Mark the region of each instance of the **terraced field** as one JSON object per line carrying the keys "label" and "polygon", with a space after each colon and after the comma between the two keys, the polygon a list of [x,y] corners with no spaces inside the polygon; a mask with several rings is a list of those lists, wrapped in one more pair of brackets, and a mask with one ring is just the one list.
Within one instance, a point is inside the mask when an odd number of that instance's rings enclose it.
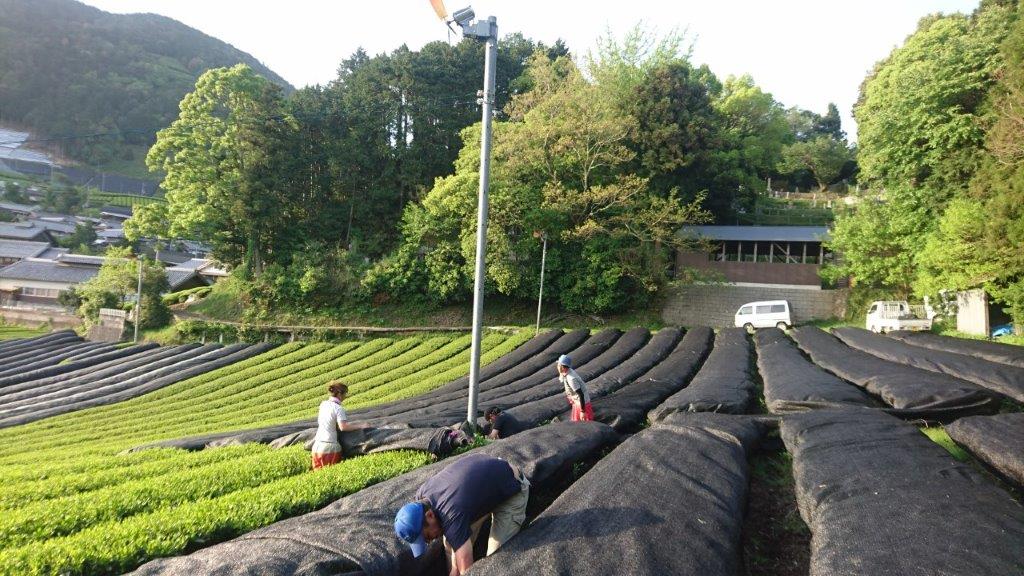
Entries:
{"label": "terraced field", "polygon": [[[646,329],[503,334],[485,336],[479,408],[501,404],[530,430],[477,449],[516,461],[550,504],[517,539],[473,571],[485,574],[834,574],[849,566],[868,566],[867,574],[1017,574],[1024,545],[1024,512],[1011,487],[1024,475],[1024,462],[1004,455],[1024,453],[1024,413],[1020,413],[1024,374],[1011,350],[996,348],[961,354],[956,341],[928,342],[931,347],[855,330],[764,330],[751,337],[740,329],[668,328],[653,334]],[[432,573],[445,567],[437,548],[414,564],[391,530],[394,511],[424,479],[444,465],[423,451],[388,451],[349,458],[340,465],[308,474],[308,452],[296,444],[277,449],[267,446],[310,427],[326,381],[339,377],[350,383],[349,416],[387,430],[429,433],[465,419],[468,336],[428,336],[336,344],[287,344],[117,403],[0,430],[0,574],[108,574],[139,568],[139,574]],[[566,423],[568,409],[552,365],[564,353],[590,386],[598,423]],[[782,513],[803,518],[803,541],[765,519],[764,487],[782,482],[790,491],[772,502]],[[791,479],[769,477],[749,467],[765,454]],[[938,549],[928,544],[953,531],[963,545]],[[957,460],[928,436],[965,447]],[[190,449],[155,448],[125,451],[163,443]],[[61,346],[43,341],[52,354],[61,354]],[[0,365],[0,402],[4,394],[4,369]]]}
{"label": "terraced field", "polygon": [[43,335],[50,330],[44,329],[33,329],[20,326],[0,325],[0,341],[14,339],[31,338]]}
{"label": "terraced field", "polygon": [[[300,445],[281,450],[254,445],[194,453],[165,449],[120,456],[122,451],[142,443],[181,436],[273,424],[310,417],[324,396],[324,382],[339,377],[353,384],[349,404],[354,407],[431,388],[467,372],[469,338],[461,335],[421,338],[375,339],[364,343],[328,344],[288,344],[122,403],[72,413],[0,431],[0,570],[2,574],[107,573],[128,570],[146,559],[171,554],[236,535],[284,517],[304,512],[362,487],[422,465],[431,459],[426,453],[396,452],[369,455],[308,475],[309,455]],[[530,337],[529,333],[486,335],[482,343],[484,363],[511,351]]]}

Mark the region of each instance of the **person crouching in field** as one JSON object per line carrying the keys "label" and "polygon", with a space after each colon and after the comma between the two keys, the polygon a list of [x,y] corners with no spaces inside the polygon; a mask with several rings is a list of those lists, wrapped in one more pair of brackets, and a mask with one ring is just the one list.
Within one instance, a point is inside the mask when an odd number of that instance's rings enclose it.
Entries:
{"label": "person crouching in field", "polygon": [[507,412],[503,412],[499,407],[495,406],[489,408],[485,413],[485,418],[490,427],[488,438],[493,439],[507,438],[524,430],[525,428],[522,423],[511,414]]}
{"label": "person crouching in field", "polygon": [[557,368],[559,375],[559,381],[563,384],[566,397],[572,407],[571,421],[593,421],[594,417],[589,391],[586,382],[571,368],[571,358],[566,355],[561,355],[557,363]]}
{"label": "person crouching in field", "polygon": [[338,380],[333,380],[326,385],[330,397],[319,405],[318,428],[312,448],[312,466],[314,470],[340,462],[343,456],[339,433],[343,431],[366,428],[366,424],[355,424],[348,422],[347,415],[342,403],[348,392],[348,386]]}
{"label": "person crouching in field", "polygon": [[452,463],[422,484],[415,496],[415,500],[404,505],[396,514],[394,526],[396,535],[410,546],[413,557],[419,557],[427,550],[427,541],[442,538],[450,562],[449,576],[464,575],[474,563],[473,544],[485,520],[489,515],[491,523],[486,554],[490,556],[520,531],[525,519],[531,483],[518,468],[508,461],[488,455],[476,453],[467,455]]}

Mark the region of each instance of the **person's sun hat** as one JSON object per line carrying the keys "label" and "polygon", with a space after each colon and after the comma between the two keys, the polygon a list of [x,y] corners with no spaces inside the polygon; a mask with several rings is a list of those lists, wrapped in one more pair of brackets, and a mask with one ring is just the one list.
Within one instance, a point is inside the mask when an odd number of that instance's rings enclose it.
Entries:
{"label": "person's sun hat", "polygon": [[426,549],[426,543],[422,533],[424,518],[424,509],[422,504],[417,502],[412,502],[403,506],[396,515],[394,525],[395,531],[397,536],[409,544],[414,557],[418,557],[423,554]]}

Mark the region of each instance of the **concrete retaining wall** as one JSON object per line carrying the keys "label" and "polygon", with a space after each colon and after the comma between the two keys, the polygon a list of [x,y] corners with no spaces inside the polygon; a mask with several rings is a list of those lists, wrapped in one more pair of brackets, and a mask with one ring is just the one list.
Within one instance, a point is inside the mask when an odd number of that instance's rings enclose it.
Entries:
{"label": "concrete retaining wall", "polygon": [[48,324],[54,329],[74,328],[82,324],[81,320],[77,316],[59,311],[39,310],[3,307],[0,311],[0,316],[5,322],[35,328]]}
{"label": "concrete retaining wall", "polygon": [[794,323],[800,323],[816,319],[826,319],[844,315],[847,290],[820,290],[783,287],[749,286],[723,284],[719,285],[688,285],[668,289],[662,311],[662,319],[666,324],[687,326],[704,325],[715,327],[728,327],[733,325],[734,316],[739,307],[748,302],[768,300],[789,300]]}

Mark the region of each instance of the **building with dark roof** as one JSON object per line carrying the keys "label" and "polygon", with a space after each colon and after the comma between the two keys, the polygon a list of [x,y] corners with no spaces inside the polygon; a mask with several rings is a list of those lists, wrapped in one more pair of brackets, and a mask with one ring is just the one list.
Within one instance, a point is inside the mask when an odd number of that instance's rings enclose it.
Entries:
{"label": "building with dark roof", "polygon": [[30,258],[13,263],[0,270],[0,305],[13,305],[19,302],[43,304],[56,304],[59,294],[93,278],[99,273],[100,264],[67,262]]}
{"label": "building with dark roof", "polygon": [[832,259],[832,253],[822,244],[830,239],[827,227],[820,226],[685,226],[678,233],[689,239],[700,240],[702,245],[700,250],[678,252],[675,260],[677,271],[688,268],[711,273],[733,284],[821,288],[819,272],[822,265]]}
{"label": "building with dark roof", "polygon": [[38,206],[28,205],[10,202],[0,202],[0,212],[8,213],[17,216],[29,216],[38,211],[39,207]]}
{"label": "building with dark roof", "polygon": [[47,252],[51,247],[49,243],[29,241],[4,239],[0,239],[0,267],[6,266],[18,261],[28,258],[35,258],[40,256]]}
{"label": "building with dark roof", "polygon": [[44,242],[54,244],[53,237],[47,228],[41,226],[34,222],[18,222],[14,223],[0,223],[0,239],[5,239]]}
{"label": "building with dark roof", "polygon": [[102,217],[114,219],[122,222],[130,218],[133,214],[133,209],[130,205],[129,207],[107,205],[102,208],[100,213]]}

